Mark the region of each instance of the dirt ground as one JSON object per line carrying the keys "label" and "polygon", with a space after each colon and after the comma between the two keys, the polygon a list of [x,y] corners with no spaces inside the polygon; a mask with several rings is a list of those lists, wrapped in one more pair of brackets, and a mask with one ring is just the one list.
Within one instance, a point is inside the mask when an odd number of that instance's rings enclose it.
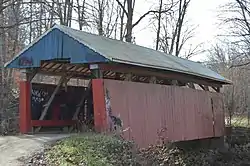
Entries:
{"label": "dirt ground", "polygon": [[0,166],[21,166],[23,165],[20,159],[21,158],[26,157],[35,153],[39,151],[43,150],[45,144],[48,144],[66,137],[70,136],[70,134],[41,134],[37,135],[30,135],[10,136],[0,136]]}

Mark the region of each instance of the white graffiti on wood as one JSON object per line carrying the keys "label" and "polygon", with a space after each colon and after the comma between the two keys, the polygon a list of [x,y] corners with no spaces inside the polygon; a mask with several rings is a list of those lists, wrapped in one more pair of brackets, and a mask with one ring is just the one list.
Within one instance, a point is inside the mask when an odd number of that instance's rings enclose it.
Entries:
{"label": "white graffiti on wood", "polygon": [[46,98],[47,95],[48,97],[48,92],[46,92],[41,89],[32,89],[32,95],[31,96],[33,101],[37,103],[39,103],[43,102]]}
{"label": "white graffiti on wood", "polygon": [[106,110],[107,118],[107,122],[109,126],[109,130],[115,132],[119,132],[119,133],[123,131],[122,126],[123,128],[123,123],[120,117],[120,114],[119,116],[115,116],[112,114],[112,110],[111,105],[109,92],[106,88],[105,94]]}

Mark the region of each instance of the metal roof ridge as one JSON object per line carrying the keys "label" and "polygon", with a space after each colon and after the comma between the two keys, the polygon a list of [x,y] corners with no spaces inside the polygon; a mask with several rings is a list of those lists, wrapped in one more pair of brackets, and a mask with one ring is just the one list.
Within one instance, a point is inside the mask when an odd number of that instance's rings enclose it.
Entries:
{"label": "metal roof ridge", "polygon": [[[185,65],[181,64],[177,61],[175,60],[177,59],[181,59],[185,61],[189,61],[189,62],[197,64],[201,66],[206,67],[204,66],[198,62],[197,62],[187,59],[169,54],[163,52],[158,50],[155,50],[151,48],[139,45],[127,42],[126,42],[119,40],[107,37],[95,34],[80,30],[72,28],[73,27],[68,27],[64,25],[57,25],[61,31],[65,32],[65,34],[66,34],[72,37],[81,43],[85,45],[94,50],[96,49],[92,47],[85,43],[81,41],[79,41],[81,40],[76,38],[78,37],[75,37],[64,31],[64,30],[60,28],[60,27],[73,30],[81,33],[86,33],[86,34],[110,40],[117,42],[120,42],[122,44],[126,44],[130,46],[137,47],[139,47],[150,50],[150,51],[154,51],[155,52],[160,53],[161,56],[167,56],[169,57],[177,63],[183,66],[183,67],[190,68]],[[112,58],[107,55],[104,55],[110,58],[110,61]]]}

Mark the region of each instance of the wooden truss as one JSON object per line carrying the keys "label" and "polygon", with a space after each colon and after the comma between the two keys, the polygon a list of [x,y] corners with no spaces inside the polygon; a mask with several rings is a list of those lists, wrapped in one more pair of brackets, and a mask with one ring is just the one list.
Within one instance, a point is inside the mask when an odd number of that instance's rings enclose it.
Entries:
{"label": "wooden truss", "polygon": [[[72,120],[77,120],[78,118],[79,113],[88,96],[89,96],[91,91],[92,81],[89,81],[88,87],[84,94],[83,95],[78,105],[77,106],[76,110],[73,116]],[[69,129],[69,132],[71,132],[74,128],[72,125]]]}
{"label": "wooden truss", "polygon": [[[40,117],[39,120],[44,120],[45,117],[47,113],[49,108],[51,105],[51,104],[59,90],[60,90],[60,87],[65,83],[66,85],[69,80],[66,76],[61,76],[61,77],[55,89],[50,97],[48,101],[44,106],[44,108]],[[41,128],[41,126],[39,127],[35,130],[35,132],[39,132]]]}
{"label": "wooden truss", "polygon": [[[63,62],[44,61],[46,62],[42,62],[41,68],[39,69],[39,73],[50,75],[56,75],[60,76],[67,75],[75,78],[84,79],[91,79],[95,78],[112,79],[126,81],[149,83],[168,85],[183,86],[188,87],[194,89],[196,88],[195,84],[203,90],[206,91],[213,90],[216,92],[220,92],[220,88],[223,87],[221,83],[211,80],[207,79],[179,73],[173,72],[159,71],[155,69],[152,69],[122,64],[98,64],[98,70],[91,70],[89,65],[72,64]],[[208,88],[211,87],[211,89]]]}

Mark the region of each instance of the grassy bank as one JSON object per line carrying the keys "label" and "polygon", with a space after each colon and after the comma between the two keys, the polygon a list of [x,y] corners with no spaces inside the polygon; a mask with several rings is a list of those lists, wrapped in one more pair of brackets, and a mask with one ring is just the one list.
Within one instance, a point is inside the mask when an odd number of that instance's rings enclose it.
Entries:
{"label": "grassy bank", "polygon": [[137,165],[137,163],[136,152],[133,151],[133,143],[126,141],[113,137],[100,134],[88,133],[90,134],[85,134],[80,136],[76,136],[63,140],[59,142],[55,145],[46,153],[46,157],[50,165],[63,166],[74,166],[78,165],[89,166],[110,166],[133,165]]}
{"label": "grassy bank", "polygon": [[250,128],[250,123],[249,125],[247,116],[235,116],[232,118],[232,122],[231,122],[233,127],[243,127]]}
{"label": "grassy bank", "polygon": [[216,165],[220,166],[229,165],[241,166],[246,165],[250,165],[250,128],[238,127],[233,129],[233,133],[227,140],[228,147],[221,149],[190,149],[186,150],[182,148],[178,148],[174,146],[151,146],[146,149],[136,150],[131,142],[129,142],[110,136],[99,134],[90,133],[65,139],[56,144],[45,153],[46,159],[49,163],[46,165],[51,166],[103,166],[209,166]]}

